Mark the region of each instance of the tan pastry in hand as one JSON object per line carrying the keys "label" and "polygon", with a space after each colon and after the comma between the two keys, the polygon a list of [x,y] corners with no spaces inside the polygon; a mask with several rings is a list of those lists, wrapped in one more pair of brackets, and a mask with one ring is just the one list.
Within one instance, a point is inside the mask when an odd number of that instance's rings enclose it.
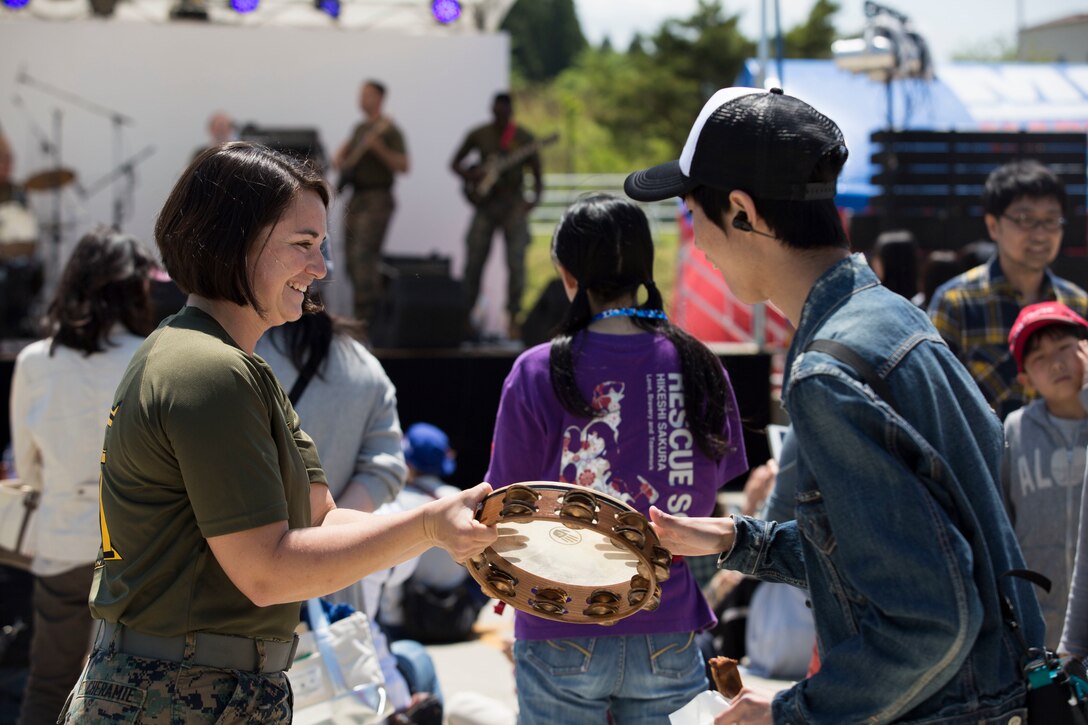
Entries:
{"label": "tan pastry in hand", "polygon": [[738,661],[724,656],[718,656],[712,658],[708,661],[714,686],[725,698],[732,699],[740,692],[743,686],[738,667]]}

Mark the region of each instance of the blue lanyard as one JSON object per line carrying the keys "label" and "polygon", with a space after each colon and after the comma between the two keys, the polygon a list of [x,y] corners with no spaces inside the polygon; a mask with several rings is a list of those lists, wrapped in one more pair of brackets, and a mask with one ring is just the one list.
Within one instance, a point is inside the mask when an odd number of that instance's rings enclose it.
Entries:
{"label": "blue lanyard", "polygon": [[615,308],[604,310],[598,313],[591,318],[590,322],[593,322],[613,317],[635,317],[647,319],[652,319],[667,320],[666,312],[659,310],[648,310],[629,307],[623,308]]}

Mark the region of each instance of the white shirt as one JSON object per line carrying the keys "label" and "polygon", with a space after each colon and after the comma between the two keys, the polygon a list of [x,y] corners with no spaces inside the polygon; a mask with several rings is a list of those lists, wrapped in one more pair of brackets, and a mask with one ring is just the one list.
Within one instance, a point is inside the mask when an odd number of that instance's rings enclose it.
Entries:
{"label": "white shirt", "polygon": [[51,338],[37,341],[24,348],[18,355],[12,381],[10,401],[11,436],[16,472],[24,481],[41,486],[41,499],[30,534],[30,549],[35,553],[30,572],[38,576],[51,576],[94,561],[100,547],[98,483],[104,433],[115,392],[131,358],[143,340],[117,325],[111,332],[105,351],[87,356],[82,352],[59,344],[50,357]]}

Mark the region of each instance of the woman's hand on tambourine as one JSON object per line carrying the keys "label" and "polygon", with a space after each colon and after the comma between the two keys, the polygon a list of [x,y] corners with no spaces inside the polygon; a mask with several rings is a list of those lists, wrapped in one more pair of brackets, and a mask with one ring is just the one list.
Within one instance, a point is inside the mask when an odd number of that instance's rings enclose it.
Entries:
{"label": "woman's hand on tambourine", "polygon": [[679,517],[668,514],[652,505],[649,510],[651,524],[662,546],[672,554],[687,556],[717,554],[732,548],[735,530],[732,518],[690,517]]}
{"label": "woman's hand on tambourine", "polygon": [[492,491],[490,484],[482,483],[457,495],[444,497],[426,506],[423,524],[427,537],[432,544],[446,550],[455,561],[462,562],[484,550],[497,540],[497,530],[494,525],[486,526],[475,518],[477,505]]}

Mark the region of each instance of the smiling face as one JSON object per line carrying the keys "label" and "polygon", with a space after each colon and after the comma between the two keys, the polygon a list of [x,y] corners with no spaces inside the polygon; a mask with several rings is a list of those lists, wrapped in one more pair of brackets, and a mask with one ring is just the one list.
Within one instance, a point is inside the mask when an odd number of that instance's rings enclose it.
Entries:
{"label": "smiling face", "polygon": [[1064,325],[1055,325],[1036,332],[1029,341],[1024,356],[1024,371],[1020,376],[1020,382],[1034,389],[1048,402],[1059,402],[1077,399],[1082,383],[1084,371],[1082,362],[1077,353],[1079,339],[1074,328]]}
{"label": "smiling face", "polygon": [[[997,245],[1002,268],[1006,274],[1020,272],[1038,273],[1044,271],[1056,258],[1061,244],[1063,231],[1060,226],[1050,231],[1043,228],[1038,222],[1059,220],[1062,216],[1062,209],[1058,199],[1051,197],[1032,197],[1022,196],[1015,199],[1001,216],[986,215],[985,220],[990,236]],[[1034,228],[1024,229],[1019,222],[1034,224]]]}
{"label": "smiling face", "polygon": [[259,237],[266,240],[257,254],[250,257],[248,273],[257,301],[263,310],[262,320],[266,329],[299,319],[301,315],[306,291],[315,280],[326,277],[326,268],[320,247],[326,235],[327,213],[321,198],[314,191],[302,191],[291,203],[269,233]]}

